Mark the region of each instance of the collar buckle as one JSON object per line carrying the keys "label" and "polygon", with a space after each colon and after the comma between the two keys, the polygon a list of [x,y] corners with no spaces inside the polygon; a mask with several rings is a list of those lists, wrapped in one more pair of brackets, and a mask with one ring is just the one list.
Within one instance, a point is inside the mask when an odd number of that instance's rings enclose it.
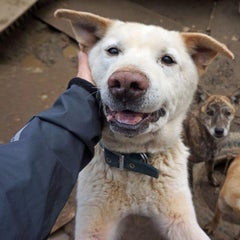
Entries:
{"label": "collar buckle", "polygon": [[148,155],[145,153],[140,153],[140,155],[142,159],[145,164],[148,164]]}
{"label": "collar buckle", "polygon": [[119,158],[118,160],[119,162],[119,168],[121,171],[124,170],[124,164],[125,156],[122,154],[114,152]]}

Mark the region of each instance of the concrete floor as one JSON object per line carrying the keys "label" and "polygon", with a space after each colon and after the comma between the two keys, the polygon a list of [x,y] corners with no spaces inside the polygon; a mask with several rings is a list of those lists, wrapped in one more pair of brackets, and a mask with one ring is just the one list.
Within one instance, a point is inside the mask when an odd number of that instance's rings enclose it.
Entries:
{"label": "concrete floor", "polygon": [[[52,27],[31,15],[21,21],[9,35],[1,38],[0,47],[0,143],[7,142],[34,114],[51,106],[54,101],[66,87],[68,81],[76,75],[77,58],[76,60],[77,47],[76,43],[63,33],[57,31]],[[170,0],[166,1],[160,0],[152,0],[148,1],[140,0],[125,1],[89,0],[78,0],[79,9],[96,13],[104,16],[134,21],[139,21],[150,24],[158,24],[166,28],[184,31],[196,31],[207,33],[225,43],[235,53],[235,61],[230,61],[221,56],[216,59],[209,69],[208,73],[201,79],[200,84],[210,91],[216,93],[229,94],[240,86],[240,14],[238,10],[239,4],[238,0],[223,1],[201,0],[197,1],[191,0],[182,0],[184,1]],[[226,229],[220,231],[225,232],[212,239],[232,239],[233,235],[226,233]],[[52,239],[59,240],[68,239],[68,237],[64,232]],[[233,130],[239,130],[239,117],[237,116],[234,123]],[[211,214],[198,219],[202,225],[210,218]],[[49,11],[46,5],[41,11]],[[70,1],[62,1],[63,4],[68,4]],[[200,217],[202,213],[197,208]]]}

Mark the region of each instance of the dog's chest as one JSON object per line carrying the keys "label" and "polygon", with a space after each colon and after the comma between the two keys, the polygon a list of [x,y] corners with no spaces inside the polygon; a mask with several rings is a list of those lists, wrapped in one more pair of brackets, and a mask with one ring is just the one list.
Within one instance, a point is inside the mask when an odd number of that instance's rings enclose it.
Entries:
{"label": "dog's chest", "polygon": [[[149,160],[151,161],[149,162],[159,169],[160,174],[158,178],[151,177],[140,173],[133,172],[126,170],[122,170],[110,166],[105,162],[104,155],[101,149],[97,149],[95,157],[87,167],[80,173],[79,178],[78,187],[83,195],[79,199],[84,202],[84,197],[89,204],[91,198],[94,202],[98,199],[99,204],[107,205],[116,210],[124,208],[126,209],[139,210],[149,208],[153,208],[153,205],[159,206],[159,202],[162,198],[171,193],[172,187],[179,188],[185,183],[182,183],[186,173],[185,160],[180,159],[182,163],[177,165],[181,167],[176,169],[176,156],[167,156],[161,155]],[[186,159],[185,152],[183,158]]]}

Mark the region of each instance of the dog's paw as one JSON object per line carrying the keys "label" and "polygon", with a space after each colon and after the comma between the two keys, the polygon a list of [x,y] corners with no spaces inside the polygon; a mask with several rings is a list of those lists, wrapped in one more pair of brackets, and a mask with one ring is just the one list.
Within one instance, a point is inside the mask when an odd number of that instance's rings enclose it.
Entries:
{"label": "dog's paw", "polygon": [[209,235],[213,235],[215,228],[214,226],[211,222],[209,223],[203,227],[203,230]]}

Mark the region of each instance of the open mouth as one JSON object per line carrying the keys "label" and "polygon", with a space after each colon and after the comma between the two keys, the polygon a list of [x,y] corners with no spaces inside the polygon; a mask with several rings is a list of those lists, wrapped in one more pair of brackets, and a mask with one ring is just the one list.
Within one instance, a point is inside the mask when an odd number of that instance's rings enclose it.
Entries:
{"label": "open mouth", "polygon": [[157,111],[150,113],[135,112],[130,110],[116,111],[106,106],[105,110],[107,123],[108,122],[109,122],[113,130],[124,134],[130,136],[138,134],[142,132],[148,127],[149,123],[158,121],[159,117],[163,117],[166,115],[166,111],[163,107]]}

